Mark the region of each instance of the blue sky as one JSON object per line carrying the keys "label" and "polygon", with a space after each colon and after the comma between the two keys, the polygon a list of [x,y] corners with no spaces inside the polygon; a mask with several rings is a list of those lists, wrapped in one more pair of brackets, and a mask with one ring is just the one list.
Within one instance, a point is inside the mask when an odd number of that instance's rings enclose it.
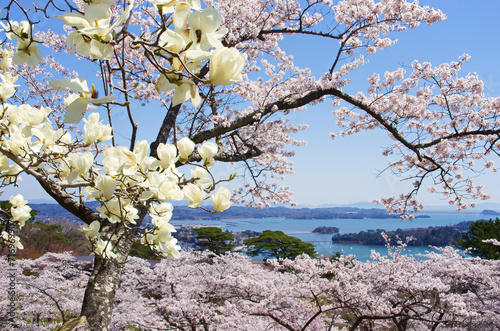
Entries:
{"label": "blue sky", "polygon": [[[299,205],[346,204],[399,194],[407,191],[409,183],[401,181],[388,172],[378,176],[390,159],[381,155],[383,147],[390,145],[391,141],[383,131],[379,130],[361,133],[354,136],[332,140],[327,136],[331,131],[337,131],[331,105],[326,103],[301,112],[292,113],[291,118],[294,123],[309,124],[309,129],[296,135],[297,139],[309,141],[307,146],[296,149],[295,164],[295,174],[286,176],[285,184],[289,184]],[[461,73],[476,72],[485,83],[485,92],[487,96],[500,96],[500,66],[497,61],[500,49],[497,34],[500,29],[500,21],[497,16],[500,11],[500,2],[483,0],[472,1],[458,0],[419,1],[442,10],[448,18],[431,26],[422,25],[416,29],[398,33],[395,37],[399,40],[397,44],[388,49],[367,57],[370,63],[358,69],[351,75],[352,83],[346,90],[350,92],[365,91],[368,77],[375,72],[380,74],[397,69],[399,65],[409,66],[413,60],[428,61],[436,65],[445,62],[456,61],[461,54],[468,53],[472,57]],[[331,66],[331,60],[336,45],[325,44],[320,37],[306,44],[301,40],[290,39],[282,48],[294,55],[297,64],[303,67],[310,67],[317,78]],[[26,178],[19,189],[5,189],[5,194],[22,193],[28,200],[48,197],[36,184]],[[496,185],[499,174],[486,174],[475,181],[485,184],[485,190],[492,195],[491,202],[500,202],[500,185]],[[439,196],[425,193],[421,197],[424,202],[429,205],[447,204]],[[221,176],[235,171],[229,164],[217,167],[216,174]],[[147,107],[147,116],[155,124],[155,118],[161,119],[161,112]],[[140,134],[146,135],[147,128],[143,126]],[[42,53],[47,54],[46,49],[42,48]]]}

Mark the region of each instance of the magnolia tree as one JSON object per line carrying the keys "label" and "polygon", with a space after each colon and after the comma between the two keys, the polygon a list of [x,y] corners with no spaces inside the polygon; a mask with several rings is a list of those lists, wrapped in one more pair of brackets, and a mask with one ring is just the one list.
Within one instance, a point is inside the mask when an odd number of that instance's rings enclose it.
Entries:
{"label": "magnolia tree", "polygon": [[[343,135],[381,127],[396,141],[384,153],[400,156],[391,164],[394,170],[415,178],[414,190],[400,196],[380,200],[389,211],[404,212],[421,208],[416,195],[430,179],[429,190],[443,193],[461,209],[465,208],[464,197],[489,198],[463,171],[475,167],[474,163],[499,152],[498,98],[486,99],[482,93],[482,83],[473,75],[460,77],[459,72],[468,57],[435,67],[428,63],[414,62],[410,74],[403,69],[385,73],[383,80],[377,75],[367,75],[370,85],[368,92],[349,95],[344,91],[349,82],[349,74],[366,63],[364,56],[392,46],[397,42],[393,35],[404,30],[446,19],[441,11],[405,1],[308,1],[274,0],[242,1],[228,0],[214,1],[185,0],[116,1],[112,0],[60,1],[48,0],[36,5],[20,0],[4,0],[1,21],[5,37],[1,46],[0,89],[2,135],[0,147],[2,185],[17,185],[20,175],[32,176],[59,204],[82,220],[96,256],[95,264],[84,295],[81,316],[87,317],[91,330],[107,330],[110,323],[115,292],[132,242],[139,236],[142,243],[168,257],[178,257],[179,248],[172,234],[175,230],[168,222],[174,209],[169,201],[186,199],[191,207],[218,213],[229,207],[231,200],[258,207],[291,202],[291,191],[275,182],[293,170],[289,159],[294,153],[286,148],[304,144],[290,136],[306,126],[292,124],[286,117],[292,111],[329,100]],[[309,68],[299,68],[279,46],[285,35],[301,35],[338,41],[330,63],[325,63],[325,74],[319,78],[312,77]],[[26,200],[19,196],[11,198],[12,209],[5,212],[4,242],[14,250],[22,247],[12,230],[23,225],[29,212]],[[218,184],[235,176],[215,178],[211,170],[216,161],[242,164],[245,183],[232,194]],[[136,119],[147,103],[165,110],[161,123],[138,123]],[[151,144],[139,136],[140,124],[157,133]],[[89,199],[100,201],[97,213],[86,205]],[[142,227],[142,221],[148,212],[152,218],[152,227]],[[199,205],[210,195],[214,208]],[[128,120],[128,126],[114,124],[123,117]],[[83,71],[98,73],[95,77],[82,77]],[[127,136],[127,145],[119,144],[119,136]],[[490,160],[483,166],[495,170]]]}

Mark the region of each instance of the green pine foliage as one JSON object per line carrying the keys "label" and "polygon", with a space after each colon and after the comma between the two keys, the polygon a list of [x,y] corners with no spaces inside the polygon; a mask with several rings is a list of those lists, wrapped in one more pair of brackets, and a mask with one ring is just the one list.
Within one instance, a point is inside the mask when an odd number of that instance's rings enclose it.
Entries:
{"label": "green pine foliage", "polygon": [[234,247],[234,239],[233,235],[229,232],[223,232],[220,228],[216,227],[203,227],[196,229],[194,229],[197,234],[197,241],[196,245],[200,247],[201,250],[207,250],[212,251],[215,255],[220,255],[226,252],[231,251]]}
{"label": "green pine foliage", "polygon": [[298,256],[305,253],[311,257],[315,257],[316,253],[313,244],[304,242],[297,238],[287,235],[281,231],[264,230],[258,237],[246,239],[244,243],[248,246],[247,253],[250,256],[254,256],[263,255],[265,259],[270,258],[283,258],[294,259]]}
{"label": "green pine foliage", "polygon": [[462,238],[457,239],[457,248],[465,250],[470,248],[470,254],[486,259],[492,259],[496,260],[500,259],[500,246],[497,246],[490,243],[484,243],[483,240],[492,239],[500,240],[500,219],[496,218],[495,220],[491,219],[488,221],[484,220],[472,222],[468,231],[462,233]]}

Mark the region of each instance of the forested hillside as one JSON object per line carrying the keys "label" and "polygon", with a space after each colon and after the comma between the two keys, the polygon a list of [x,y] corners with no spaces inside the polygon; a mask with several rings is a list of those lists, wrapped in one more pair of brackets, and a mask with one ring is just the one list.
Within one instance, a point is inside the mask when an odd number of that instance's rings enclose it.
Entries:
{"label": "forested hillside", "polygon": [[[445,227],[436,227],[405,229],[398,229],[395,231],[385,231],[382,229],[362,231],[358,233],[336,234],[332,237],[332,242],[337,243],[353,243],[367,245],[386,245],[386,241],[382,235],[382,232],[386,234],[392,244],[397,243],[400,239],[404,242],[406,238],[410,237],[414,238],[408,242],[408,246],[453,246],[457,243],[456,239],[461,237],[462,231],[453,226],[447,226]],[[462,222],[459,227],[461,228],[466,223],[470,224],[472,222]]]}

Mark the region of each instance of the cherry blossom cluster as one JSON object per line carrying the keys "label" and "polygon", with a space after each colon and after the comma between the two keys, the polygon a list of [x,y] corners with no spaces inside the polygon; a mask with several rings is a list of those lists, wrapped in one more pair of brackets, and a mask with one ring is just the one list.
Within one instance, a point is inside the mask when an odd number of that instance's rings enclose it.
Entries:
{"label": "cherry blossom cluster", "polygon": [[[208,252],[195,254],[183,252],[178,260],[163,261],[152,267],[149,261],[129,257],[124,270],[123,280],[117,292],[111,330],[120,330],[128,328],[165,329],[296,330],[353,330],[365,328],[380,329],[405,329],[432,330],[493,329],[499,326],[497,297],[499,289],[498,261],[466,258],[450,247],[419,257],[401,255],[404,245],[390,248],[388,257],[374,252],[371,261],[361,262],[350,256],[314,259],[304,254],[293,260],[268,260],[266,265],[250,260],[242,255],[233,253],[215,257]],[[16,264],[19,300],[23,302],[22,318],[17,319],[19,328],[41,330],[54,325],[54,320],[68,318],[78,314],[79,305],[88,276],[83,263],[76,262],[70,254],[57,254],[49,253],[36,260],[21,260]],[[6,282],[7,266],[5,261],[0,261],[0,283]],[[0,293],[6,291],[7,286],[0,286]],[[8,304],[4,299],[0,306]]]}
{"label": "cherry blossom cluster", "polygon": [[[0,260],[1,275],[0,282],[0,292],[2,313],[0,313],[0,319],[4,327],[10,326],[11,330],[31,330],[42,331],[59,327],[61,322],[79,313],[85,285],[88,279],[88,272],[84,270],[84,263],[78,263],[70,253],[65,253],[48,253],[37,259],[16,260],[13,266],[3,259]],[[6,313],[8,311],[9,297],[16,298],[13,302],[16,314],[11,323],[7,322]],[[11,296],[7,293],[9,277],[15,277],[16,285]]]}
{"label": "cherry blossom cluster", "polygon": [[440,10],[435,10],[427,6],[419,6],[416,2],[411,3],[404,1],[386,1],[376,2],[372,0],[368,1],[362,0],[349,0],[345,1],[340,1],[337,5],[333,6],[335,13],[335,18],[338,23],[348,27],[354,27],[360,22],[364,22],[365,26],[359,29],[353,29],[351,33],[343,35],[340,42],[346,45],[345,52],[351,55],[357,47],[366,47],[366,51],[370,54],[375,53],[377,49],[382,50],[394,44],[397,40],[381,37],[387,35],[392,31],[402,31],[408,28],[417,28],[423,21],[429,25],[447,18]]}
{"label": "cherry blossom cluster", "polygon": [[369,112],[358,112],[346,107],[341,107],[334,111],[340,127],[345,128],[340,135],[349,135],[360,131],[382,127],[388,131],[391,138],[395,141],[392,147],[385,149],[384,155],[399,155],[398,160],[388,163],[395,173],[408,173],[415,178],[412,191],[397,198],[385,198],[380,201],[389,211],[406,212],[410,207],[414,212],[422,208],[415,196],[426,179],[430,179],[429,192],[438,192],[448,196],[450,204],[456,204],[459,210],[464,209],[470,206],[463,202],[464,198],[487,200],[490,196],[482,191],[482,185],[477,185],[470,176],[477,167],[476,163],[481,159],[483,168],[493,171],[498,171],[490,157],[500,147],[496,133],[500,124],[499,111],[499,98],[485,98],[483,94],[483,84],[476,75],[470,74],[464,77],[457,76],[469,57],[464,54],[457,62],[445,63],[435,68],[429,63],[414,62],[409,77],[403,67],[391,72],[386,72],[383,79],[376,73],[369,78],[369,95],[358,94],[355,99]]}
{"label": "cherry blossom cluster", "polygon": [[[305,143],[293,139],[294,128],[285,120],[263,123],[263,119],[272,118],[272,114],[281,119],[296,110],[304,110],[306,106],[324,102],[332,89],[340,90],[349,84],[348,74],[367,62],[361,52],[373,53],[377,49],[383,50],[397,42],[388,34],[416,27],[421,23],[432,24],[446,18],[441,11],[406,1],[379,2],[369,1],[341,1],[334,6],[331,1],[319,1],[303,3],[298,1],[254,1],[250,2],[228,1],[212,1],[213,5],[223,13],[224,19],[223,24],[233,33],[226,38],[228,43],[244,50],[248,56],[249,65],[245,70],[242,82],[217,96],[214,103],[227,106],[218,108],[218,113],[210,115],[214,125],[230,127],[232,122],[245,118],[253,118],[253,125],[245,127],[241,132],[249,132],[241,139],[226,140],[227,148],[251,154],[247,137],[266,136],[264,129],[280,132],[280,140],[291,146],[300,146]],[[275,149],[278,139],[260,140],[253,145],[269,157],[256,158],[245,171],[251,178],[246,189],[238,191],[238,196],[244,201],[253,206],[269,205],[269,199],[284,203],[290,203],[291,199],[288,188],[278,185],[266,185],[274,177],[279,178],[294,171],[290,161],[272,163],[271,160],[288,159],[291,154],[280,145],[281,149]],[[297,66],[293,57],[280,47],[280,43],[285,37],[290,40],[300,34],[317,36],[323,38],[325,50],[332,54],[332,64],[328,63],[318,80],[309,69]],[[236,96],[251,103],[252,107],[242,108],[226,103],[227,95]],[[255,173],[270,175],[264,181],[253,177]],[[333,106],[338,107],[339,97],[335,96]],[[309,54],[310,61],[314,61],[314,54]],[[255,202],[254,198],[261,198],[262,202]],[[350,55],[357,55],[353,61]],[[249,188],[252,193],[248,200]],[[253,79],[258,72],[258,79]],[[302,129],[306,126],[296,126]]]}

